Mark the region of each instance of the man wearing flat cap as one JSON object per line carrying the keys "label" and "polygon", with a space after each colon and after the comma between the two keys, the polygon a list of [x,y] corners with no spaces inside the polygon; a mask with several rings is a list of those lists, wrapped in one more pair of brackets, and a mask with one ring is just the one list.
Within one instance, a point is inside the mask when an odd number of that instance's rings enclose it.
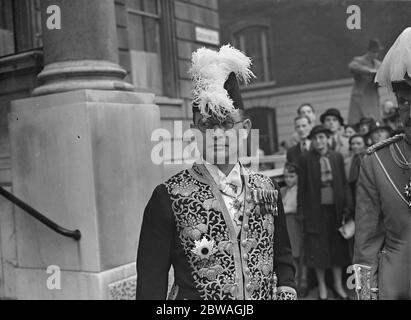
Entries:
{"label": "man wearing flat cap", "polygon": [[145,209],[137,258],[137,299],[166,299],[167,295],[169,268],[173,265],[175,281],[168,298],[180,300],[187,299],[218,300],[296,300],[293,259],[279,187],[266,176],[250,171],[239,162],[238,151],[246,141],[241,135],[241,131],[247,135],[251,128],[251,121],[245,118],[238,80],[248,81],[253,75],[250,70],[251,60],[233,47],[226,45],[218,51],[202,48],[193,53],[190,73],[193,80],[193,124],[202,157],[192,167],[173,176],[155,189]]}
{"label": "man wearing flat cap", "polygon": [[393,91],[397,98],[399,115],[404,126],[404,134],[400,134],[374,145],[368,149],[361,166],[359,178],[357,185],[357,198],[355,218],[356,228],[354,255],[353,259],[357,294],[359,299],[411,299],[410,239],[411,215],[411,107],[411,46],[411,28],[407,28],[402,32],[386,55],[378,72],[375,81],[382,86],[386,86]]}
{"label": "man wearing flat cap", "polygon": [[357,125],[359,134],[363,136],[367,147],[371,146],[373,144],[370,135],[370,128],[374,125],[376,121],[373,118],[369,117],[364,117],[360,119]]}
{"label": "man wearing flat cap", "polygon": [[356,57],[350,62],[349,69],[354,78],[354,84],[351,95],[348,118],[348,123],[357,123],[361,117],[372,117],[377,120],[381,119],[379,108],[379,98],[378,87],[374,82],[375,75],[381,63],[377,58],[383,48],[382,47],[377,39],[370,40],[367,48],[367,52],[365,55]]}

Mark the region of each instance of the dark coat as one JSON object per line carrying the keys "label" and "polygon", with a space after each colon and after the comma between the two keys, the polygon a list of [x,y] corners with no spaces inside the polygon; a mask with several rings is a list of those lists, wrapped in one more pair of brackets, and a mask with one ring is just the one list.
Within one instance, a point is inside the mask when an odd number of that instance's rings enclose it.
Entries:
{"label": "dark coat", "polygon": [[[304,152],[301,148],[301,144],[299,143],[286,150],[288,151],[287,152],[286,156],[287,162],[291,162],[298,165],[298,159],[300,156],[302,154],[308,152],[305,150]],[[313,147],[311,143],[309,149],[309,151],[313,150]]]}
{"label": "dark coat", "polygon": [[[299,178],[298,182],[297,207],[298,214],[304,215],[304,232],[316,234],[320,233],[321,215],[321,179],[320,156],[314,149],[301,155],[298,160],[298,166]],[[340,153],[329,150],[329,156],[333,177],[333,182],[334,196],[336,207],[336,229],[340,227],[344,215],[348,216],[352,211],[352,202],[345,174],[344,161]]]}
{"label": "dark coat", "polygon": [[[227,222],[231,220],[223,202],[221,195],[211,178],[207,178],[206,171],[197,166],[179,173],[155,189],[152,196],[145,209],[139,244],[137,260],[137,299],[148,300],[166,300],[168,285],[168,277],[170,266],[174,268],[175,283],[178,287],[174,299],[233,299],[255,298],[264,299],[271,296],[272,284],[264,281],[275,273],[277,277],[277,287],[284,286],[295,288],[293,261],[280,192],[278,193],[277,204],[278,213],[273,218],[273,228],[268,224],[271,212],[263,215],[252,210],[245,214],[241,234],[241,241],[233,234],[234,230]],[[215,255],[220,268],[218,273],[212,266],[204,265],[201,270],[191,251],[194,236],[197,231],[196,239],[200,239],[199,233],[209,239],[214,239],[218,250]],[[261,185],[266,188],[279,190],[278,185],[272,184],[268,178],[259,174],[251,173],[244,176],[246,188],[246,202],[252,204],[251,190]],[[267,259],[268,265],[263,265],[264,255],[258,256],[260,251],[273,257]],[[254,248],[248,246],[253,237],[258,236]],[[253,276],[259,276],[260,283],[251,282]],[[190,227],[191,219],[195,223]],[[253,230],[252,234],[246,230]],[[207,273],[203,274],[207,268]]]}
{"label": "dark coat", "polygon": [[300,143],[297,144],[287,150],[287,154],[286,155],[287,162],[291,162],[296,164],[298,163],[298,159],[302,152]]}
{"label": "dark coat", "polygon": [[[370,287],[379,287],[379,300],[411,299],[411,217],[410,210],[404,198],[400,195],[409,178],[409,171],[401,168],[395,163],[390,151],[390,144],[400,141],[404,138],[398,135],[379,144],[378,148],[372,148],[367,153],[362,162],[357,188],[357,198],[355,218],[356,227],[354,257],[353,263],[370,267],[372,271]],[[367,296],[360,299],[369,299]]]}

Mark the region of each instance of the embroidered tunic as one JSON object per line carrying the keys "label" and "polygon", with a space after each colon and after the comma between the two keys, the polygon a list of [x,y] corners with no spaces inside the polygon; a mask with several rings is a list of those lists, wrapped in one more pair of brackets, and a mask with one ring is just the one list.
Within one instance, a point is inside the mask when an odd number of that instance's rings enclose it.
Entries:
{"label": "embroidered tunic", "polygon": [[171,264],[174,268],[175,284],[171,298],[180,299],[202,299],[206,300],[239,299],[248,299],[252,300],[284,298],[295,298],[294,268],[281,198],[276,185],[267,177],[245,169],[244,176],[245,197],[244,206],[244,216],[239,234],[235,230],[234,225],[218,187],[204,165],[196,164],[190,169],[180,172],[155,189],[145,210],[139,244],[137,263],[137,299],[166,299],[168,284],[168,274]]}

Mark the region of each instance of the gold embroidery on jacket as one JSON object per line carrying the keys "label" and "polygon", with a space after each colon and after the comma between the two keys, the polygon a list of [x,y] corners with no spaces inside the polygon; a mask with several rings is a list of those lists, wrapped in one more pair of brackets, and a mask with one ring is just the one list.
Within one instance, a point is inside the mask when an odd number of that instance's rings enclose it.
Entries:
{"label": "gold embroidery on jacket", "polygon": [[[165,183],[166,188],[171,198],[172,210],[174,214],[179,238],[191,269],[195,285],[202,299],[235,299],[238,294],[239,286],[236,282],[236,269],[233,246],[237,245],[237,239],[231,239],[219,202],[214,196],[210,185],[196,179],[189,171],[185,170],[174,176]],[[249,269],[249,281],[244,284],[244,290],[250,294],[251,299],[273,299],[273,281],[274,277],[273,266],[274,211],[260,212],[261,203],[254,201],[252,194],[255,190],[274,191],[274,186],[269,178],[246,170],[248,181],[245,210],[248,211],[248,228],[241,231],[245,236],[246,240],[243,245],[240,244],[241,252],[240,263],[243,263],[242,270]],[[195,253],[196,241],[203,240],[213,242],[215,249],[203,259],[200,255]],[[269,205],[277,209],[276,198]],[[202,177],[201,171],[194,166],[193,170]]]}

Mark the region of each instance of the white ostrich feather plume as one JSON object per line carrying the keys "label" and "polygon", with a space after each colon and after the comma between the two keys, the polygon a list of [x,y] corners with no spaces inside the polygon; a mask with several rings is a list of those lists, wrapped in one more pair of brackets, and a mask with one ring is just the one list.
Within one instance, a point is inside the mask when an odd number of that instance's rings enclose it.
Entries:
{"label": "white ostrich feather plume", "polygon": [[382,86],[386,86],[392,90],[391,82],[404,80],[405,75],[407,72],[410,77],[411,75],[411,27],[408,27],[401,33],[385,56],[383,61],[376,75],[375,80],[378,84]]}
{"label": "white ostrich feather plume", "polygon": [[235,73],[238,79],[248,84],[251,78],[255,76],[250,69],[251,63],[251,59],[240,51],[228,44],[221,47],[218,52],[204,47],[197,50],[192,54],[192,65],[189,71],[193,81],[193,101],[198,107],[202,115],[209,118],[211,114],[219,120],[224,120],[227,115],[235,110],[233,102],[224,88],[224,84],[231,72]]}

